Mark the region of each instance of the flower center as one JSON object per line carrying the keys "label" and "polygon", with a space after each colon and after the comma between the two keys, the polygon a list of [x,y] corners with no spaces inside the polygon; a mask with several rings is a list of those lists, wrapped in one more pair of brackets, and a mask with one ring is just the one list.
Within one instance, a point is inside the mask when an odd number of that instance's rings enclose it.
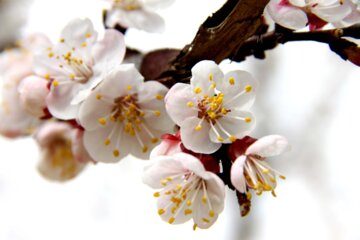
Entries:
{"label": "flower center", "polygon": [[112,111],[112,114],[110,118],[113,122],[123,122],[125,126],[125,132],[131,136],[135,136],[135,131],[141,131],[142,117],[144,116],[144,112],[142,111],[141,110],[137,103],[137,99],[136,95],[126,95],[128,96],[120,97],[114,100],[115,106]]}
{"label": "flower center", "polygon": [[[215,218],[215,213],[213,209],[212,204],[209,198],[206,183],[205,181],[191,172],[186,173],[168,177],[160,181],[164,188],[161,192],[155,192],[153,197],[167,196],[169,199],[169,203],[162,208],[158,208],[158,214],[161,215],[165,214],[169,215],[168,223],[172,224],[180,214],[187,216],[188,215],[192,215],[193,211],[193,208],[198,206],[198,204],[202,204],[207,211],[199,213],[197,214],[203,214],[202,219],[203,223],[207,224],[211,222],[210,218]],[[196,228],[196,223],[193,227]],[[200,199],[201,203],[195,201],[199,201]]]}
{"label": "flower center", "polygon": [[198,114],[198,118],[203,119],[203,117],[206,121],[211,122],[214,124],[216,119],[218,119],[227,114],[230,110],[223,107],[222,106],[224,97],[224,93],[219,93],[219,94],[212,97],[204,96],[204,98],[198,103],[198,107],[199,111]]}

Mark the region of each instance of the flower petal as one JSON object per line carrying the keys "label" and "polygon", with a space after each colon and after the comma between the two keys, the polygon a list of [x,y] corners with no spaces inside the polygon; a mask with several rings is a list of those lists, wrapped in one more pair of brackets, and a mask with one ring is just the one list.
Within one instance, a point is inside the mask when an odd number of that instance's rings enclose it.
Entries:
{"label": "flower petal", "polygon": [[81,47],[85,42],[87,45],[91,45],[96,41],[97,37],[97,33],[94,29],[92,22],[88,19],[84,19],[75,19],[68,23],[62,31],[60,35],[60,39],[64,39],[64,43],[69,47],[71,48],[75,47],[76,48]]}
{"label": "flower petal", "polygon": [[190,103],[195,106],[197,106],[197,101],[192,92],[191,93],[191,88],[189,84],[177,83],[170,89],[165,97],[165,103],[166,109],[168,113],[171,118],[177,125],[182,126],[183,122],[190,117],[197,116],[198,110],[195,108],[188,105]]}
{"label": "flower petal", "polygon": [[126,28],[134,28],[145,31],[153,33],[160,33],[164,31],[165,22],[161,16],[155,13],[148,11],[144,9],[137,10],[127,11],[120,9],[113,9],[108,11],[108,15],[106,21],[106,26],[114,27],[117,23]]}
{"label": "flower petal", "polygon": [[104,38],[96,43],[92,49],[92,53],[95,61],[94,68],[94,72],[98,72],[107,71],[111,70],[114,67],[118,65],[123,61],[125,54],[125,43],[123,34],[115,30],[110,29],[105,31]]}
{"label": "flower petal", "polygon": [[201,98],[206,95],[211,96],[215,94],[214,87],[217,86],[212,84],[217,84],[221,82],[223,78],[223,73],[219,67],[215,62],[207,60],[205,60],[198,63],[193,67],[191,71],[192,73],[192,77],[190,81],[191,87],[192,92],[196,94]]}
{"label": "flower petal", "polygon": [[165,187],[161,184],[161,180],[165,179],[168,177],[179,174],[180,173],[184,173],[185,175],[186,170],[181,162],[177,159],[175,159],[171,156],[159,156],[157,157],[156,157],[151,160],[149,165],[144,168],[144,171],[142,177],[142,181],[149,186],[156,189],[162,188]]}
{"label": "flower petal", "polygon": [[270,135],[261,138],[254,143],[247,149],[246,154],[247,155],[255,154],[260,156],[263,157],[269,157],[279,155],[284,152],[290,149],[287,139],[279,135]]}
{"label": "flower petal", "polygon": [[144,8],[159,9],[164,8],[169,6],[175,2],[175,0],[139,0],[141,1]]}
{"label": "flower petal", "polygon": [[219,84],[219,89],[224,95],[224,107],[229,107],[229,109],[241,109],[245,110],[249,109],[252,105],[255,99],[255,95],[257,88],[258,84],[256,80],[252,77],[250,73],[243,71],[238,70],[236,71],[231,71],[225,75],[221,85]]}
{"label": "flower petal", "polygon": [[266,8],[269,14],[275,22],[284,27],[291,29],[300,29],[306,27],[308,20],[307,16],[305,12],[295,7],[289,6],[279,6],[278,3],[270,2]]}
{"label": "flower petal", "polygon": [[181,126],[180,131],[182,141],[185,147],[188,149],[198,153],[204,153],[208,154],[213,153],[221,147],[221,143],[216,143],[211,141],[209,135],[210,128],[210,124],[205,121],[201,124],[202,128],[198,131],[194,129],[199,125],[200,119],[196,117],[191,117],[186,119]]}
{"label": "flower petal", "polygon": [[148,81],[143,84],[143,87],[139,90],[138,95],[138,102],[139,106],[145,113],[144,119],[149,127],[159,130],[161,130],[164,132],[169,132],[173,129],[174,125],[173,121],[171,120],[166,111],[165,106],[164,97],[168,90],[165,86],[158,82],[154,81]]}
{"label": "flower petal", "polygon": [[244,165],[246,160],[246,156],[242,155],[239,157],[238,157],[232,165],[230,173],[231,181],[231,182],[233,185],[239,192],[244,193],[246,192],[246,183],[244,173]]}

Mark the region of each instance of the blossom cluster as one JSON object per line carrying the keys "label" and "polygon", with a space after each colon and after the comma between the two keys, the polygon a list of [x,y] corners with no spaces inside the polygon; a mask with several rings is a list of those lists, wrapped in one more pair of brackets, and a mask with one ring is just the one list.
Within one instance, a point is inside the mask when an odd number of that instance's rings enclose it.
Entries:
{"label": "blossom cluster", "polygon": [[[76,177],[87,165],[97,163],[116,163],[130,154],[141,159],[149,159],[149,164],[144,168],[143,182],[156,190],[157,210],[162,219],[171,224],[180,224],[193,219],[194,228],[210,228],[224,209],[226,185],[238,194],[240,204],[250,203],[253,191],[258,195],[269,191],[274,197],[278,178],[286,178],[267,163],[267,158],[279,155],[289,149],[288,141],[280,135],[270,135],[256,139],[250,136],[256,125],[255,117],[251,110],[259,84],[250,73],[240,70],[226,72],[214,61],[204,59],[192,65],[189,83],[177,83],[169,89],[158,81],[144,78],[135,65],[126,61],[126,46],[124,34],[115,27],[119,26],[123,29],[134,27],[151,32],[157,31],[165,26],[163,20],[151,10],[169,5],[172,1],[148,0],[113,0],[106,16],[104,35],[100,36],[89,19],[75,19],[65,26],[56,42],[51,42],[44,34],[33,34],[22,40],[16,48],[3,52],[0,57],[1,96],[0,103],[0,135],[10,138],[33,136],[40,149],[41,157],[38,167],[40,173],[49,180],[64,181]],[[325,1],[288,1],[272,2],[267,9],[273,14],[284,13],[298,16],[300,11],[307,17],[314,15],[323,20],[326,12],[351,6],[351,14],[357,14],[353,1]],[[347,14],[332,20],[325,21],[333,23],[349,22],[350,13],[347,9]],[[304,26],[313,23],[306,19]],[[288,17],[279,17],[282,21]]]}
{"label": "blossom cluster", "polygon": [[329,23],[330,23],[337,27],[344,27],[360,22],[360,8],[359,1],[355,0],[271,0],[267,7],[268,12],[275,22],[287,28],[297,30],[309,26],[310,30],[320,29]]}

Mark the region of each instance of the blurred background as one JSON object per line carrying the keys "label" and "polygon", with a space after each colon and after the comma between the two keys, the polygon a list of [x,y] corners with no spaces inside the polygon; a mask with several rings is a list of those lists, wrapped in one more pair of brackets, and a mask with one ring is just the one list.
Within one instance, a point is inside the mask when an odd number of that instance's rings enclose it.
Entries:
{"label": "blurred background", "polygon": [[[287,137],[292,146],[292,151],[269,161],[273,166],[287,176],[287,180],[279,182],[276,199],[269,194],[253,198],[252,209],[249,216],[241,219],[236,198],[232,191],[227,191],[225,210],[210,229],[193,231],[191,222],[177,226],[166,224],[157,216],[156,201],[152,195],[154,191],[141,183],[141,174],[146,162],[129,157],[117,164],[90,166],[74,180],[61,184],[47,181],[38,174],[36,167],[39,155],[37,147],[32,139],[8,140],[0,137],[0,240],[47,240],[104,239],[108,240],[133,239],[181,240],[186,239],[203,240],[220,239],[233,240],[244,239],[248,240],[275,239],[279,240],[296,239],[360,239],[359,219],[360,209],[359,173],[360,167],[358,150],[360,146],[360,68],[342,60],[324,45],[316,43],[289,43],[269,52],[265,60],[248,59],[242,64],[222,63],[224,69],[239,68],[251,72],[260,83],[257,99],[253,108],[257,117],[257,127],[252,136],[259,137],[270,134],[280,134]],[[37,0],[0,0],[0,46],[8,46],[14,37],[20,37],[33,32],[44,32],[56,41],[61,28],[70,20],[76,17],[90,17],[98,31],[102,32],[101,12],[104,4],[99,0],[65,0],[59,1]],[[163,34],[151,34],[130,29],[126,38],[128,44],[144,51],[162,47],[182,47],[191,41],[199,25],[212,12],[219,8],[225,0],[178,0],[173,6],[160,12],[167,21],[167,31]]]}

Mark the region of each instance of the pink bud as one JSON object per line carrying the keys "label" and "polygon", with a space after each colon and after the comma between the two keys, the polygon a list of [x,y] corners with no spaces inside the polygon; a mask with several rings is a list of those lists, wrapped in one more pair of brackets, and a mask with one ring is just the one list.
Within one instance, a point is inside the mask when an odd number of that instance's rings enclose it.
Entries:
{"label": "pink bud", "polygon": [[46,104],[45,99],[49,92],[47,86],[47,82],[45,79],[35,76],[29,76],[22,80],[18,89],[20,97],[21,104],[25,110],[36,117],[40,118],[46,115],[44,110],[46,109]]}

